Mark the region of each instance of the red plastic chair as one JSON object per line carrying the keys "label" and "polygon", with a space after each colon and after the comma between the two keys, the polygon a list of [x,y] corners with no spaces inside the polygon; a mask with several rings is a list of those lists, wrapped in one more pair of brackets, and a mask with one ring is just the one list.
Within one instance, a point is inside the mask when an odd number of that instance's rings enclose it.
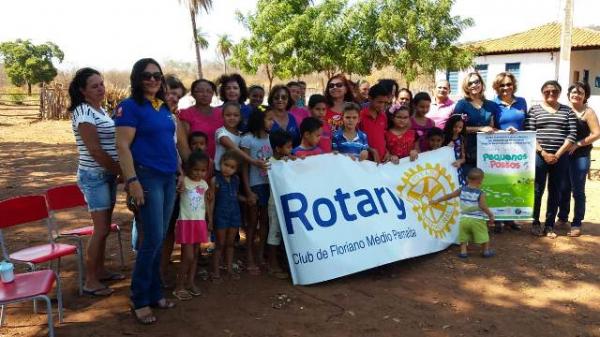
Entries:
{"label": "red plastic chair", "polygon": [[[54,215],[55,212],[72,208],[87,206],[84,196],[79,188],[76,184],[70,184],[49,189],[45,192],[53,228],[55,238],[72,238],[76,240],[81,251],[83,252],[83,237],[91,236],[94,231],[93,225],[58,232],[58,228]],[[121,233],[120,227],[114,223],[110,227],[110,232],[116,232],[118,241],[120,264],[122,270],[124,267],[124,257]]]}
{"label": "red plastic chair", "polygon": [[52,314],[52,308],[51,301],[48,295],[52,289],[55,282],[56,282],[59,324],[63,322],[62,292],[61,291],[60,278],[56,277],[55,271],[49,270],[41,270],[20,274],[16,274],[13,282],[5,284],[0,282],[0,327],[4,322],[4,313],[6,305],[14,303],[23,302],[30,300],[45,300],[47,308],[47,316],[49,336],[54,337],[54,328]]}
{"label": "red plastic chair", "polygon": [[[41,263],[57,261],[57,266],[56,271],[59,278],[60,276],[60,262],[62,257],[73,255],[77,255],[79,291],[80,295],[83,293],[83,265],[82,252],[78,247],[69,244],[57,243],[53,240],[46,202],[46,198],[42,195],[32,195],[28,196],[21,196],[0,201],[0,243],[4,258],[10,261],[27,264],[32,272],[36,270],[36,265]],[[49,233],[49,243],[34,246],[22,249],[9,254],[2,233],[2,229],[40,220],[45,220]]]}

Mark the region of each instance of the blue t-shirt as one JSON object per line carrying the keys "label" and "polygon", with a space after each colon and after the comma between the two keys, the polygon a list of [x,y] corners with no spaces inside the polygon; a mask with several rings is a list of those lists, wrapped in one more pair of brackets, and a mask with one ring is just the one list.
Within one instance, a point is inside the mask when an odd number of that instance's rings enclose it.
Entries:
{"label": "blue t-shirt", "polygon": [[[498,114],[499,108],[495,102],[488,100],[483,100],[482,106],[478,109],[471,104],[471,102],[465,99],[461,99],[456,104],[453,115],[462,115],[465,122],[465,127],[478,127],[489,126],[491,125],[492,117]],[[467,133],[465,145],[466,159],[467,163],[475,164],[476,160],[476,133]]]}
{"label": "blue t-shirt", "polygon": [[510,126],[518,130],[524,130],[524,121],[527,111],[527,104],[524,98],[520,97],[514,97],[513,103],[509,106],[498,97],[496,97],[494,101],[498,106],[498,110],[494,118],[496,128],[503,130],[507,130]]}
{"label": "blue t-shirt", "polygon": [[479,202],[483,193],[480,189],[477,189],[466,186],[461,187],[459,198],[460,202],[461,214],[476,217],[484,217],[485,215],[479,206]]}
{"label": "blue t-shirt", "polygon": [[[288,118],[289,120],[286,129],[283,131],[286,131],[291,134],[292,138],[292,143],[294,147],[298,146],[300,143],[301,137],[299,127],[296,120],[292,114],[288,112]],[[281,126],[275,121],[274,122],[272,126],[271,131],[272,132],[278,130],[282,130]]]}
{"label": "blue t-shirt", "polygon": [[366,134],[360,130],[356,130],[357,133],[354,139],[347,139],[344,135],[344,129],[340,128],[333,134],[332,139],[332,148],[333,150],[343,154],[348,154],[353,157],[358,158],[361,152],[369,148]]}
{"label": "blue t-shirt", "polygon": [[177,172],[177,155],[174,138],[175,130],[175,118],[168,108],[166,104],[162,104],[157,111],[147,99],[141,106],[131,98],[127,98],[117,106],[114,118],[116,127],[131,127],[136,129],[136,133],[130,148],[132,153],[133,159],[135,165],[141,165],[163,173],[171,174]]}
{"label": "blue t-shirt", "polygon": [[249,104],[241,104],[240,107],[241,117],[241,121],[239,127],[238,125],[238,130],[240,130],[240,132],[245,133],[248,131],[248,121],[253,109]]}

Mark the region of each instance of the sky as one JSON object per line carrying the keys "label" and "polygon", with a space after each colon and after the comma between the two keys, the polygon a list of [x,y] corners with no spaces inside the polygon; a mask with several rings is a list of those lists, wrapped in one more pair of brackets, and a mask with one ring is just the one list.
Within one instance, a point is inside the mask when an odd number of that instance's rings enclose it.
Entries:
{"label": "sky", "polygon": [[[161,62],[168,60],[195,62],[189,13],[177,0],[104,0],[100,1],[82,0],[16,0],[3,2],[0,14],[0,42],[18,38],[31,40],[35,43],[53,41],[65,52],[65,59],[59,68],[68,70],[85,66],[91,66],[100,70],[129,70],[135,61],[143,57],[152,57]],[[463,32],[461,42],[499,37],[523,31],[560,18],[560,0],[456,0],[452,15],[474,18],[475,25]],[[209,14],[203,13],[198,16],[197,23],[207,35],[210,45],[203,53],[205,60],[217,60],[215,45],[219,35],[229,34],[234,42],[249,34],[236,20],[235,10],[245,13],[254,10],[257,0],[213,0],[214,5]],[[600,25],[600,0],[574,0],[574,27]]]}

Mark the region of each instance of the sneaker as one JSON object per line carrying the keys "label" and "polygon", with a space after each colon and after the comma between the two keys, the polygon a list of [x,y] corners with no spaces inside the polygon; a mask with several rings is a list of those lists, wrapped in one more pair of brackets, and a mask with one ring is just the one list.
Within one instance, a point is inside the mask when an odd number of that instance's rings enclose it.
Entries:
{"label": "sneaker", "polygon": [[518,231],[520,231],[522,228],[522,226],[514,221],[508,221],[504,224],[509,226],[511,230]]}
{"label": "sneaker", "polygon": [[482,257],[485,258],[490,258],[496,255],[495,251],[492,249],[488,249],[490,250],[487,250],[482,253]]}
{"label": "sneaker", "polygon": [[544,236],[544,231],[542,226],[540,222],[539,221],[535,221],[532,223],[531,230],[531,234],[535,236]]}
{"label": "sneaker", "polygon": [[503,232],[503,223],[500,221],[495,221],[494,224],[494,230],[493,228],[494,233],[495,233],[499,234]]}
{"label": "sneaker", "polygon": [[555,239],[557,236],[557,235],[554,231],[553,227],[547,226],[544,230],[545,236],[551,239]]}
{"label": "sneaker", "polygon": [[554,227],[557,228],[569,228],[569,222],[566,220],[558,219],[555,224]]}

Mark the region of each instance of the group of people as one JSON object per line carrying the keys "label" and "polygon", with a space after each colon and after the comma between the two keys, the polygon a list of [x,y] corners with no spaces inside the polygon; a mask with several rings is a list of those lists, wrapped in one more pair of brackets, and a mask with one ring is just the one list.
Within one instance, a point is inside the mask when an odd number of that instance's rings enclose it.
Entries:
{"label": "group of people", "polygon": [[[240,74],[223,75],[215,82],[200,78],[191,84],[190,93],[195,102],[193,106],[179,110],[178,102],[188,91],[175,76],[165,76],[157,61],[147,58],[135,63],[130,76],[131,94],[111,113],[102,109],[105,91],[101,73],[88,67],[76,73],[68,90],[71,97],[72,125],[79,152],[78,183],[87,200],[95,231],[88,245],[85,293],[96,296],[108,296],[114,291],[101,280],[123,279],[122,275],[108,272],[104,267],[104,251],[118,184],[124,182],[128,206],[134,213],[139,236],[131,285],[131,312],[141,324],[153,324],[157,319],[152,309],[169,309],[176,304],[164,296],[166,272],[175,242],[181,245],[181,257],[173,295],[180,300],[188,300],[201,293],[194,281],[201,243],[215,241],[210,277],[215,282],[221,282],[223,270],[232,279],[239,279],[239,269],[234,268],[234,247],[241,225],[246,229],[246,269],[251,276],[265,272],[277,278],[289,278],[278,257],[281,234],[267,175],[271,162],[329,153],[345,155],[355,160],[396,163],[403,158],[416,159],[420,153],[448,146],[454,149],[461,184],[476,191],[483,177],[476,167],[476,132],[537,130],[537,153],[533,234],[555,237],[553,229],[558,208],[559,222],[568,220],[571,190],[576,201],[570,236],[578,236],[585,209],[585,176],[590,164],[591,143],[600,137],[600,129],[595,113],[585,105],[590,92],[587,84],[575,83],[568,90],[570,106],[558,103],[561,87],[556,81],[548,81],[542,86],[543,102],[528,109],[525,100],[516,96],[517,80],[511,73],[500,73],[492,83],[498,97],[491,101],[484,97],[485,82],[477,72],[468,74],[462,85],[464,98],[455,103],[449,98],[450,86],[447,81],[437,82],[433,98],[426,92],[412,93],[392,79],[382,79],[372,85],[363,80],[355,84],[340,73],[329,79],[323,93],[305,97],[306,85],[302,81],[274,86],[268,93],[259,85],[248,86]],[[545,228],[539,221],[541,199],[548,175],[549,194]],[[481,194],[469,190],[470,202],[477,204]],[[215,93],[224,104],[217,107],[210,106]],[[479,235],[475,243],[487,243]],[[487,244],[483,253],[492,256]],[[496,229],[501,230],[502,224],[496,222]],[[560,179],[568,174],[572,179]]]}

